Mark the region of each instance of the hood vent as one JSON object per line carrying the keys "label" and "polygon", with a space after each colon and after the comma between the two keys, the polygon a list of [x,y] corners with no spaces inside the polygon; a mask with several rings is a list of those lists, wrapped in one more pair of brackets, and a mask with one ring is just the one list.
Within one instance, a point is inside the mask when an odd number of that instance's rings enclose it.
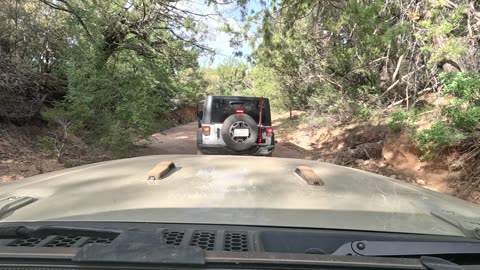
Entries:
{"label": "hood vent", "polygon": [[321,178],[309,167],[305,166],[300,166],[295,169],[295,173],[301,178],[307,182],[307,184],[311,185],[324,186],[325,184]]}
{"label": "hood vent", "polygon": [[147,180],[159,180],[166,177],[167,176],[172,173],[176,170],[176,168],[175,164],[171,161],[163,161],[159,163],[154,167],[154,168],[149,171],[147,176]]}

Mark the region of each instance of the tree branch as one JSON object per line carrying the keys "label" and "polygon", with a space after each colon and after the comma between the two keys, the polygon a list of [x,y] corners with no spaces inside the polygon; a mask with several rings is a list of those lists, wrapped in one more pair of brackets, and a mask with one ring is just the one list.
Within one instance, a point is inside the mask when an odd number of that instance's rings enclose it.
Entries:
{"label": "tree branch", "polygon": [[62,3],[67,7],[65,8],[59,5],[53,3],[48,0],[40,0],[42,3],[54,9],[62,11],[69,13],[75,17],[75,18],[82,27],[84,30],[86,34],[88,39],[93,43],[94,43],[94,39],[85,22],[73,9],[72,7],[67,1],[63,0],[58,0],[56,1]]}

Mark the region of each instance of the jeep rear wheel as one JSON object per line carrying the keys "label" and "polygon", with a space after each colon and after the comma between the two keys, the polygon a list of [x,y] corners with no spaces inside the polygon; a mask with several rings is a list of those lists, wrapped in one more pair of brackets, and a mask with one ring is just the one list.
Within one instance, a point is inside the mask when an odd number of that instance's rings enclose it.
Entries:
{"label": "jeep rear wheel", "polygon": [[[257,124],[254,119],[250,116],[246,114],[233,114],[224,120],[221,132],[222,138],[226,145],[230,148],[235,151],[244,151],[249,149],[255,146],[258,134],[258,129]],[[244,134],[237,134],[240,130]],[[244,133],[248,129],[248,134]]]}

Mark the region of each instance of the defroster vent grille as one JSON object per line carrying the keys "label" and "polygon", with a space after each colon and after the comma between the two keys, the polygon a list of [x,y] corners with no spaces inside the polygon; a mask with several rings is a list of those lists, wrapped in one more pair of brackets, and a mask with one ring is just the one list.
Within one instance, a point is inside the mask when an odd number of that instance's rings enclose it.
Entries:
{"label": "defroster vent grille", "polygon": [[163,233],[164,238],[167,245],[173,245],[178,246],[180,245],[185,233],[182,231],[173,231],[165,230]]}
{"label": "defroster vent grille", "polygon": [[192,246],[197,246],[203,249],[208,250],[213,250],[214,248],[216,233],[215,231],[195,231],[192,238],[191,243]]}
{"label": "defroster vent grille", "polygon": [[224,246],[224,250],[227,251],[232,251],[245,252],[249,251],[248,238],[248,234],[245,232],[226,232],[225,235]]}

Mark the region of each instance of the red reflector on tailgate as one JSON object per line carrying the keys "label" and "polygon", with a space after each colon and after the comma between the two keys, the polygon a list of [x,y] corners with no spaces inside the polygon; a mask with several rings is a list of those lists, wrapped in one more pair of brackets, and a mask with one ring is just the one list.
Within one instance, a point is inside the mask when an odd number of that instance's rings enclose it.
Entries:
{"label": "red reflector on tailgate", "polygon": [[210,126],[204,126],[203,125],[202,130],[203,135],[208,136],[210,135],[211,130]]}

